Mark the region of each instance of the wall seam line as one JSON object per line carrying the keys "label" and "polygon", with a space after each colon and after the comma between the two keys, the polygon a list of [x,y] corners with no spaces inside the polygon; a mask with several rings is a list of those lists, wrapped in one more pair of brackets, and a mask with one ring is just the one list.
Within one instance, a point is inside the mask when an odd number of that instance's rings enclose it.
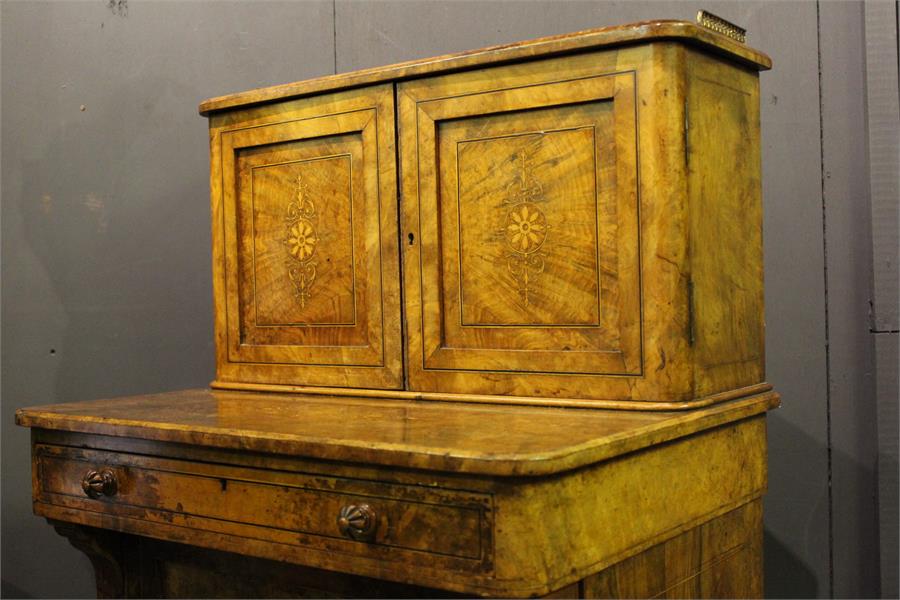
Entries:
{"label": "wall seam line", "polygon": [[337,25],[336,14],[336,0],[332,0],[332,13],[333,35],[333,68],[334,74],[337,74],[337,34],[336,29]]}
{"label": "wall seam line", "polygon": [[826,397],[826,430],[827,476],[828,572],[829,597],[834,597],[834,541],[833,472],[832,418],[831,411],[831,377],[829,325],[827,220],[826,199],[824,121],[823,115],[824,109],[822,77],[821,28],[821,2],[817,0],[816,5],[818,87],[820,154],[820,185],[822,220],[823,280],[824,300],[823,304],[824,314]]}

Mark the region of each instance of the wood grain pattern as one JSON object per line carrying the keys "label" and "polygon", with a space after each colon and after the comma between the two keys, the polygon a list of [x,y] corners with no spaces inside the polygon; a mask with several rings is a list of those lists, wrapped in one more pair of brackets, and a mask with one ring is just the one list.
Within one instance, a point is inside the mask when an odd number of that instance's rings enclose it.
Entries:
{"label": "wood grain pattern", "polygon": [[[495,512],[497,528],[507,531],[525,531],[529,539],[542,541],[526,552],[510,537],[496,536],[496,570],[500,579],[513,574],[502,570],[508,567],[516,573],[538,573],[555,588],[598,571],[758,497],[766,488],[766,450],[759,442],[766,436],[764,418],[753,418],[728,426],[605,462],[558,482],[542,479],[510,492],[514,499],[505,508],[497,501]],[[501,556],[516,556],[515,563],[501,561]],[[589,501],[582,494],[586,491],[592,496]]]}
{"label": "wood grain pattern", "polygon": [[[432,491],[415,487],[367,483],[349,479],[283,473],[251,468],[226,468],[199,463],[128,454],[41,445],[35,448],[41,480],[38,501],[83,510],[95,510],[99,502],[86,496],[80,486],[84,472],[99,465],[114,472],[120,490],[114,495],[100,500],[103,512],[160,523],[166,523],[255,539],[291,543],[296,539],[316,538],[339,552],[356,553],[357,549],[381,547],[380,554],[387,559],[405,550],[416,551],[404,559],[415,563],[421,555],[455,557],[454,568],[473,570],[491,561],[490,496],[471,493]],[[377,521],[375,537],[362,546],[341,533],[336,520],[342,507],[365,503],[373,507]]]}
{"label": "wood grain pattern", "polygon": [[[567,127],[559,114],[546,115],[551,125],[537,133],[517,132],[513,122],[497,126],[508,133],[490,136],[489,128],[476,119],[451,121],[440,128],[442,166],[448,169],[442,175],[448,201],[455,194],[459,203],[439,203],[445,252],[459,254],[459,264],[448,261],[443,272],[443,286],[458,282],[458,295],[446,295],[445,320],[460,327],[600,325],[600,293],[596,227],[590,227],[594,220],[597,183],[592,175],[595,156],[592,126]],[[549,164],[564,166],[562,170],[540,168]],[[557,280],[567,283],[564,294]],[[554,311],[547,308],[554,303],[560,303]],[[502,114],[491,121],[504,120]],[[536,118],[528,123],[537,127]]]}
{"label": "wood grain pattern", "polygon": [[487,63],[508,62],[572,52],[668,39],[674,39],[726,57],[752,69],[771,69],[771,60],[763,53],[722,35],[685,21],[659,20],[619,26],[601,28],[521,42],[403,63],[248,91],[210,99],[200,103],[200,113],[205,115],[217,111],[387,81],[409,78],[478,67]]}
{"label": "wood grain pattern", "polygon": [[583,580],[583,598],[761,598],[763,591],[761,573],[762,549],[761,523],[762,513],[761,501],[757,500],[683,533]]}
{"label": "wood grain pattern", "polygon": [[[104,555],[123,567],[111,571],[98,564],[97,575],[98,597],[218,598],[356,598],[444,598],[458,595],[450,591],[340,573],[124,534],[57,522],[57,531],[71,540],[94,561]],[[758,501],[754,501],[700,525],[597,573],[541,597],[550,598],[636,598],[761,597],[761,579],[756,575],[762,550],[759,542],[761,509]],[[141,562],[134,565],[137,555]]]}
{"label": "wood grain pattern", "polygon": [[[334,147],[316,148],[309,159],[298,152],[274,152],[271,147],[263,147],[266,151],[265,164],[243,167],[241,191],[250,197],[241,206],[249,226],[243,240],[242,280],[253,283],[242,288],[241,321],[244,325],[242,336],[245,341],[252,339],[249,324],[255,323],[257,337],[260,329],[290,326],[356,325],[358,317],[356,288],[361,286],[360,297],[365,298],[365,278],[358,278],[354,263],[354,254],[361,251],[353,225],[353,189],[363,187],[359,174],[353,174],[352,164],[362,162],[362,144],[355,143],[352,152],[340,152],[351,148]],[[323,145],[320,137],[311,144]],[[358,318],[365,318],[367,311],[362,311]],[[285,203],[292,193],[294,201]]]}
{"label": "wood grain pattern", "polygon": [[757,74],[675,43],[658,43],[414,80],[398,84],[403,227],[412,242],[403,249],[409,386],[412,391],[594,399],[601,401],[682,402],[764,382],[760,175]]}
{"label": "wood grain pattern", "polygon": [[[73,448],[77,445],[109,445],[109,436],[45,435],[44,430],[36,430],[42,487],[36,497],[35,512],[44,517],[311,567],[471,594],[511,596],[543,595],[565,587],[758,498],[766,488],[765,416],[759,415],[559,474],[527,478],[485,477],[454,473],[439,474],[337,462],[340,477],[328,473],[333,467],[319,460],[310,472],[303,460],[285,456],[253,468],[235,463],[254,459],[247,451],[212,454],[202,446],[162,444],[151,455]],[[318,511],[339,507],[322,500],[307,506],[303,495],[368,496],[395,522],[371,543],[340,538],[319,527],[337,526]],[[84,461],[94,468],[104,463],[122,478],[122,496],[89,500],[77,488],[82,470],[73,464]],[[479,510],[494,526],[481,528],[481,559],[464,557],[472,548],[465,525],[458,539],[446,534],[457,510]],[[730,540],[742,534],[728,525],[719,534]],[[396,478],[407,478],[413,485],[387,483]],[[407,548],[420,542],[427,552]],[[734,545],[721,542],[723,554]],[[169,452],[183,458],[161,458]],[[391,539],[408,546],[387,545]],[[407,508],[390,508],[393,501]],[[291,509],[277,510],[285,501]]]}
{"label": "wood grain pattern", "polygon": [[761,176],[758,79],[754,75],[690,50],[687,57],[687,101],[686,105],[690,247],[689,256],[696,369],[695,388],[698,395],[719,392],[749,380],[765,380]]}
{"label": "wood grain pattern", "polygon": [[[217,311],[217,388],[260,390],[326,387],[413,391],[457,400],[456,393],[516,404],[527,397],[614,409],[632,401],[651,409],[699,407],[735,391],[764,385],[758,73],[691,45],[649,35],[640,24],[628,31],[645,44],[580,47],[593,33],[574,34],[558,42],[583,52],[558,57],[537,42],[529,59],[503,65],[504,49],[479,54],[479,69],[445,74],[438,68],[402,82],[390,67],[382,73],[388,84],[215,112],[211,116],[213,192],[215,291]],[[401,169],[399,204],[403,245],[397,246],[395,171]],[[400,323],[400,284],[406,319]]]}
{"label": "wood grain pattern", "polygon": [[226,160],[225,179],[236,183],[225,195],[226,210],[234,210],[236,232],[225,240],[238,244],[234,260],[225,264],[235,283],[238,299],[226,298],[230,335],[229,359],[234,362],[287,362],[378,366],[382,362],[380,329],[381,297],[368,291],[370,287],[378,288],[379,270],[368,270],[366,225],[378,222],[376,209],[365,199],[379,196],[377,187],[367,185],[363,174],[374,171],[374,166],[366,168],[363,156],[375,153],[373,110],[353,112],[339,118],[314,118],[295,123],[252,128],[223,134],[223,153],[236,156],[233,166]]}
{"label": "wood grain pattern", "polygon": [[687,412],[633,412],[555,408],[497,406],[324,397],[308,397],[299,402],[297,396],[200,390],[178,392],[36,407],[17,411],[17,423],[24,426],[293,455],[313,458],[496,475],[539,475],[574,468],[767,411],[778,404],[778,395],[771,392]]}
{"label": "wood grain pattern", "polygon": [[260,594],[359,593],[366,581],[379,580],[378,592],[570,597],[750,597],[761,593],[761,498],[766,488],[766,413],[780,402],[764,379],[757,71],[771,66],[767,56],[684,22],[654,22],[561,36],[213,99],[200,106],[209,115],[217,376],[214,388],[20,409],[16,423],[32,428],[34,512],[57,522],[93,559],[103,595],[201,596],[255,589],[241,577],[260,582]]}
{"label": "wood grain pattern", "polygon": [[216,310],[217,377],[222,382],[311,383],[379,388],[402,388],[402,365],[392,88],[383,86],[286,103],[256,111],[235,112],[210,122],[212,173],[213,251]]}
{"label": "wood grain pattern", "polygon": [[[639,266],[633,240],[637,238],[637,203],[634,165],[634,83],[632,75],[586,77],[602,58],[591,56],[493,71],[490,78],[461,76],[405,84],[400,88],[405,186],[407,229],[418,232],[418,245],[410,246],[406,284],[411,388],[427,390],[476,391],[444,385],[425,371],[443,370],[638,374],[640,370],[640,331]],[[418,140],[408,146],[405,128],[417,131]]]}

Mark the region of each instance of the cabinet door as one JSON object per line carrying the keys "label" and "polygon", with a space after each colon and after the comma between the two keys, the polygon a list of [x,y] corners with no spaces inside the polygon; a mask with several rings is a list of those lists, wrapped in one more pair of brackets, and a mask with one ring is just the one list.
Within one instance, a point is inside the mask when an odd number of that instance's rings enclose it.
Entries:
{"label": "cabinet door", "polygon": [[393,95],[390,85],[287,102],[245,112],[213,124],[213,174],[214,252],[216,275],[218,371],[220,382],[265,383],[396,388],[402,386]]}
{"label": "cabinet door", "polygon": [[641,374],[641,325],[635,72],[616,70],[603,55],[589,55],[445,76],[401,84],[399,96],[405,227],[407,231],[405,268],[409,341],[409,376],[412,389],[530,395],[556,395],[568,377],[566,394],[589,396],[596,377]]}

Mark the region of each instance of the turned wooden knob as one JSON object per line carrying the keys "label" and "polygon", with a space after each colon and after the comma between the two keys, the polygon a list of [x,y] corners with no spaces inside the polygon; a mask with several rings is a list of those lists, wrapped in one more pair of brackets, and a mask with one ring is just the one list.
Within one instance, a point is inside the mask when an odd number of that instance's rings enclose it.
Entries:
{"label": "turned wooden knob", "polygon": [[86,495],[94,499],[104,496],[110,497],[115,495],[118,489],[118,485],[115,473],[107,468],[100,470],[89,470],[84,476],[82,480],[82,488]]}
{"label": "turned wooden knob", "polygon": [[377,526],[377,515],[373,508],[367,504],[359,505],[347,505],[341,508],[337,521],[340,532],[344,535],[352,539],[362,541],[368,541],[373,540]]}

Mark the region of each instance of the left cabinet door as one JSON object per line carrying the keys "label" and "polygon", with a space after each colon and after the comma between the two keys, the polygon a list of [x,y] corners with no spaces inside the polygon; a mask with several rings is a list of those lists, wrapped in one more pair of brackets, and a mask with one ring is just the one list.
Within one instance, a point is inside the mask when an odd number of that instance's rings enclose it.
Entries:
{"label": "left cabinet door", "polygon": [[213,115],[210,122],[214,281],[218,383],[401,388],[403,383],[401,338],[393,90],[386,85],[283,102]]}

